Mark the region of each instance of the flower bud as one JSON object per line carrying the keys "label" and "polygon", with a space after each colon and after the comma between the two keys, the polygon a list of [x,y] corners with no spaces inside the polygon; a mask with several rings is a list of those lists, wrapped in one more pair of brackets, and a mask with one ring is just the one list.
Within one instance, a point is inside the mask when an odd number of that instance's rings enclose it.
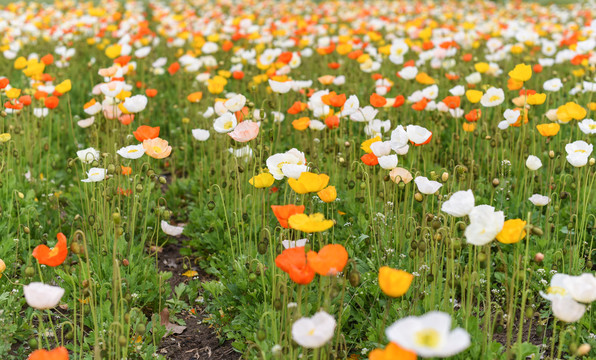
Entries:
{"label": "flower bud", "polygon": [[542,262],[544,258],[544,254],[539,252],[537,253],[536,253],[534,257],[534,261],[538,263]]}

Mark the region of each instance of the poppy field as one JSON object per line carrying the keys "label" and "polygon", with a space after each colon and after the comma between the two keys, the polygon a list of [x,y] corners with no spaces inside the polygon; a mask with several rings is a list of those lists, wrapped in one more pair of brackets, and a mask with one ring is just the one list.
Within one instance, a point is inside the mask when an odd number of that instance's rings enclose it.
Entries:
{"label": "poppy field", "polygon": [[0,358],[42,360],[89,359],[317,359],[384,360],[439,359],[596,359],[596,314],[591,305],[596,299],[596,162],[593,145],[596,128],[596,8],[592,2],[551,5],[523,2],[320,1],[121,1],[83,2],[63,0],[52,2],[21,1],[0,5],[0,230]]}

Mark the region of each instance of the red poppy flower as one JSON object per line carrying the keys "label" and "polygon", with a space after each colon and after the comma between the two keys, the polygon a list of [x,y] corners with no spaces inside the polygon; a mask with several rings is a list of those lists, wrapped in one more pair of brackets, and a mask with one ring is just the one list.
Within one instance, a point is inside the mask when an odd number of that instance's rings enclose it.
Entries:
{"label": "red poppy flower", "polygon": [[153,139],[159,136],[160,128],[161,127],[153,127],[145,125],[141,125],[132,133],[139,142],[143,142],[144,140],[148,140]]}
{"label": "red poppy flower", "polygon": [[468,62],[472,60],[473,59],[473,55],[471,53],[467,53],[462,56],[462,60],[465,62]]}
{"label": "red poppy flower", "polygon": [[0,79],[0,89],[4,89],[9,83],[9,79],[5,77],[4,77]]}
{"label": "red poppy flower", "polygon": [[275,215],[281,226],[285,228],[289,228],[288,220],[292,215],[304,213],[305,207],[304,205],[295,205],[291,204],[289,205],[272,205],[271,207]]}
{"label": "red poppy flower", "polygon": [[396,96],[393,104],[392,107],[397,108],[401,106],[405,103],[405,98],[403,95],[399,95],[397,96]]}
{"label": "red poppy flower", "polygon": [[325,118],[325,122],[326,126],[330,129],[334,129],[339,127],[339,124],[340,122],[338,117],[334,115],[330,115]]}
{"label": "red poppy flower", "polygon": [[285,249],[281,254],[276,257],[275,263],[278,268],[289,274],[291,280],[299,284],[305,285],[310,283],[314,279],[315,273],[313,269],[308,265],[306,257],[305,248],[303,247],[297,247],[293,248]]}
{"label": "red poppy flower", "polygon": [[322,247],[318,253],[314,251],[309,251],[306,256],[309,267],[313,269],[317,274],[324,276],[333,276],[342,271],[346,265],[348,260],[348,254],[344,246],[337,244],[332,244]]}
{"label": "red poppy flower", "polygon": [[375,154],[371,152],[362,156],[361,159],[363,162],[364,163],[369,166],[374,166],[378,164],[378,159],[376,155],[373,155]]}
{"label": "red poppy flower", "polygon": [[328,68],[332,69],[334,70],[339,68],[340,66],[340,64],[336,62],[332,62],[327,64]]}
{"label": "red poppy flower", "polygon": [[67,349],[64,347],[59,347],[52,350],[48,350],[42,349],[36,350],[29,355],[28,360],[68,360],[69,357]]}
{"label": "red poppy flower", "polygon": [[145,94],[146,92],[146,96],[151,98],[156,96],[158,92],[156,89],[146,89]]}
{"label": "red poppy flower", "polygon": [[58,241],[56,245],[51,249],[45,244],[39,245],[34,249],[32,255],[37,259],[40,264],[55,267],[62,264],[65,260],[68,254],[68,250],[66,236],[62,233],[58,233],[57,236]]}
{"label": "red poppy flower", "polygon": [[370,104],[374,107],[382,107],[387,103],[387,99],[384,97],[375,93],[373,93],[370,97]]}
{"label": "red poppy flower", "polygon": [[232,77],[237,80],[240,80],[244,78],[244,73],[241,71],[235,71],[232,73]]}
{"label": "red poppy flower", "polygon": [[461,102],[460,97],[458,96],[448,96],[441,101],[451,109],[455,109],[459,107]]}
{"label": "red poppy flower", "polygon": [[481,110],[479,109],[474,109],[469,112],[469,113],[465,115],[465,119],[470,122],[475,122],[480,118],[481,114]]}
{"label": "red poppy flower", "polygon": [[29,95],[23,95],[17,100],[21,103],[26,106],[30,105],[32,102],[31,96]]}
{"label": "red poppy flower", "polygon": [[57,107],[59,105],[59,101],[58,97],[54,96],[49,96],[51,97],[46,97],[44,101],[44,105],[49,109],[53,109]]}
{"label": "red poppy flower", "polygon": [[180,64],[178,62],[174,62],[168,67],[168,71],[170,75],[174,75],[180,68]]}

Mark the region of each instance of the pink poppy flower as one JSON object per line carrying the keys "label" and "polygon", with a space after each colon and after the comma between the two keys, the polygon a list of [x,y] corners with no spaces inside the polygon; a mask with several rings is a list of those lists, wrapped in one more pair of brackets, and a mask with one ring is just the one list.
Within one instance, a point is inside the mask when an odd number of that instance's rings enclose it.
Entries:
{"label": "pink poppy flower", "polygon": [[258,135],[260,126],[259,122],[248,121],[244,121],[239,123],[232,132],[227,134],[237,142],[247,142],[253,139]]}

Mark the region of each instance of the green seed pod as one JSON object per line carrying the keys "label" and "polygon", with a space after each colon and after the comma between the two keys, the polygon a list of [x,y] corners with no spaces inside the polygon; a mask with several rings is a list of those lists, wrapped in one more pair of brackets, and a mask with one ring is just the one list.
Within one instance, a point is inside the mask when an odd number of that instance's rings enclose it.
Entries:
{"label": "green seed pod", "polygon": [[30,338],[28,342],[29,346],[33,349],[37,349],[38,347],[38,340],[35,338]]}
{"label": "green seed pod", "polygon": [[257,330],[257,339],[258,341],[262,341],[265,340],[266,336],[266,332],[264,328],[263,329],[262,327]]}
{"label": "green seed pod", "polygon": [[282,310],[283,306],[282,301],[279,299],[275,299],[273,303],[273,307],[277,310]]}
{"label": "green seed pod", "polygon": [[210,201],[207,203],[207,207],[209,210],[213,210],[215,207],[216,206],[214,201]]}
{"label": "green seed pod", "polygon": [[116,212],[115,211],[112,215],[112,218],[115,224],[118,225],[121,223],[121,217],[120,213]]}
{"label": "green seed pod", "polygon": [[258,276],[254,273],[250,273],[248,278],[250,282],[252,282],[256,281],[257,277]]}
{"label": "green seed pod", "polygon": [[121,347],[125,347],[127,344],[127,338],[125,336],[121,335],[118,339],[118,343]]}
{"label": "green seed pod", "polygon": [[140,323],[136,325],[136,330],[135,330],[137,334],[142,335],[145,333],[146,329],[145,325],[141,323]]}
{"label": "green seed pod", "polygon": [[267,253],[268,245],[268,243],[264,241],[262,241],[258,243],[258,249],[259,254],[263,255]]}

